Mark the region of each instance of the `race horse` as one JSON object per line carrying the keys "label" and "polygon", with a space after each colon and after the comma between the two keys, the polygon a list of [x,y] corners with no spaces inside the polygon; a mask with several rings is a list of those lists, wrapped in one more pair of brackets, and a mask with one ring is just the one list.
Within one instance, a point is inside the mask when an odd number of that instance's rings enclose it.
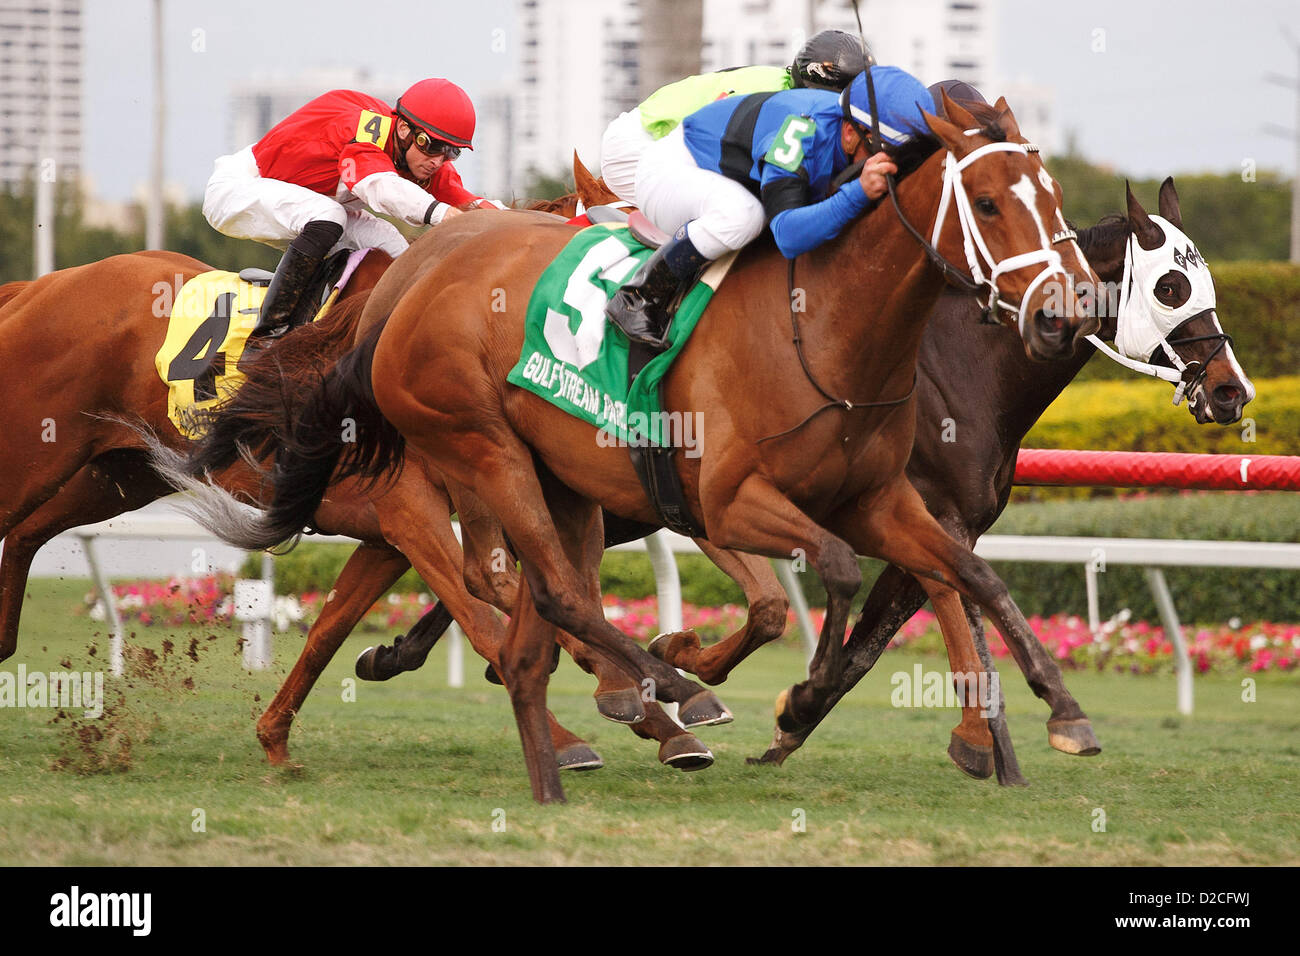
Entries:
{"label": "race horse", "polygon": [[[0,287],[0,361],[25,373],[7,376],[0,401],[21,424],[7,434],[0,475],[0,532],[5,544],[0,564],[0,662],[15,653],[27,576],[34,555],[49,539],[70,528],[115,517],[175,491],[151,466],[145,446],[156,435],[175,453],[188,445],[167,417],[167,388],[154,370],[154,357],[166,333],[170,302],[183,283],[211,268],[185,255],[155,251],[120,256]],[[375,495],[354,481],[341,480],[313,520],[316,527],[362,540],[330,591],[335,595],[313,624],[303,655],[257,725],[258,738],[272,763],[287,762],[291,722],[323,666],[369,608],[413,563],[441,604],[424,626],[443,629],[454,615],[475,648],[493,667],[505,633],[490,604],[476,600],[466,589],[460,549],[449,523],[450,502],[438,483],[418,477],[424,468],[417,460],[409,477]],[[293,331],[246,366],[258,381],[280,380],[282,370],[322,355],[346,352],[370,289],[392,261],[373,249],[359,266],[341,298],[321,322]],[[661,761],[688,770],[713,761],[703,744],[656,708],[637,733],[659,741]],[[567,769],[600,767],[599,754],[551,719],[558,762]],[[263,492],[262,474],[247,462],[237,460],[221,471],[220,481],[243,500],[256,503]],[[605,678],[597,691],[598,706],[617,715],[629,690],[619,674],[589,655],[579,661],[599,676],[613,674],[617,687]],[[498,527],[470,503],[460,517],[467,538],[489,552],[500,543]],[[501,605],[514,598],[511,579],[475,583],[480,593],[498,594]],[[488,562],[475,562],[468,568],[471,579]]]}
{"label": "race horse", "polygon": [[[939,615],[953,672],[971,678],[948,753],[961,769],[978,777],[994,773],[994,739],[973,689],[981,669],[957,592],[973,597],[1003,631],[1028,628],[991,568],[941,530],[903,474],[915,430],[914,380],[924,321],[942,291],[943,275],[893,212],[877,210],[803,260],[800,285],[809,303],[801,355],[789,347],[790,296],[779,254],[764,240],[742,253],[663,385],[665,410],[702,413],[704,456],[677,463],[689,511],[714,545],[780,558],[804,553],[827,587],[830,602],[816,660],[833,671],[839,660],[851,599],[861,582],[855,553],[879,556],[919,576]],[[560,226],[500,217],[460,239],[455,228],[432,236],[441,254],[387,314],[362,325],[358,347],[338,362],[312,396],[276,458],[273,507],[258,524],[222,528],[222,506],[213,502],[208,524],[224,538],[267,546],[295,532],[314,511],[334,471],[373,476],[399,464],[404,441],[423,453],[451,483],[472,489],[500,521],[524,571],[501,662],[519,727],[534,797],[541,802],[564,799],[545,726],[545,684],[557,627],[613,657],[629,674],[649,679],[656,698],[681,704],[696,717],[730,718],[719,701],[631,643],[602,617],[596,568],[604,543],[600,509],[649,525],[658,519],[625,454],[594,442],[595,429],[504,383],[524,340],[521,311],[493,312],[493,301],[526,303],[534,280],[572,235]],[[909,221],[933,224],[948,194],[964,213],[934,225],[938,255],[959,261],[973,242],[993,278],[989,304],[1000,318],[1016,326],[1031,357],[1060,360],[1099,323],[1079,305],[1073,278],[1097,282],[1061,217],[1057,191],[1034,149],[1027,147],[1004,100],[976,116],[944,98],[950,121],[926,116],[936,139],[897,189],[897,202]],[[358,442],[343,448],[335,424],[344,413],[359,422]],[[767,367],[746,370],[741,359],[764,355]],[[767,380],[778,384],[786,401],[774,404]]]}
{"label": "race horse", "polygon": [[[931,513],[954,538],[971,547],[1001,513],[1009,500],[1020,442],[1036,420],[1095,353],[1093,345],[1084,343],[1073,358],[1056,364],[1031,362],[1018,342],[1002,330],[978,323],[979,307],[973,298],[951,288],[941,296],[922,340],[917,369],[918,428],[906,472]],[[890,565],[874,583],[845,648],[846,665],[834,675],[815,674],[788,692],[772,746],[761,761],[780,763],[801,744],[835,704],[868,672],[899,628],[926,601],[926,593],[912,575]],[[1150,263],[1134,287],[1152,310],[1176,310],[1185,305],[1192,291],[1176,256],[1186,247],[1158,227],[1130,191],[1126,192],[1127,215],[1109,217],[1079,232],[1079,245],[1105,287],[1113,290],[1123,281],[1131,240],[1150,252],[1161,251],[1166,261]],[[1255,393],[1212,309],[1202,309],[1173,328],[1165,339],[1187,368],[1199,370],[1186,394],[1188,411],[1198,424],[1237,422]],[[785,629],[785,596],[773,575],[747,563],[742,577],[752,616],[747,628],[706,648],[692,630],[662,635],[648,646],[652,654],[713,684],[722,683],[740,660]],[[1054,714],[1071,712],[1070,698],[1057,665],[1038,640],[1020,641],[1013,632],[1007,644],[1034,691],[1053,708],[1048,723],[1049,743],[1068,754],[1092,755],[1077,725],[1063,735]],[[1181,232],[1183,226],[1176,188],[1171,177],[1159,187],[1159,216]],[[968,597],[962,599],[981,660],[990,671],[996,670],[985,640],[982,617]],[[410,659],[421,661],[439,635],[425,630],[404,648]],[[1116,339],[1120,317],[1114,307],[1100,309],[1102,339]],[[971,356],[978,356],[998,373],[977,377],[967,374]],[[998,779],[1005,783],[1022,781],[1017,767],[998,763]]]}

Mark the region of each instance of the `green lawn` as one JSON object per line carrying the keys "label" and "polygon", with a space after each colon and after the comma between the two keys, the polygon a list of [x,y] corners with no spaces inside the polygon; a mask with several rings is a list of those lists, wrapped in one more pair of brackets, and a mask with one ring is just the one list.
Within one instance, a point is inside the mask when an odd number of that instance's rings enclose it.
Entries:
{"label": "green lawn", "polygon": [[[308,701],[292,740],[296,771],[268,767],[252,728],[301,644],[301,636],[278,637],[276,670],[251,676],[239,669],[233,631],[201,632],[197,664],[183,654],[192,634],[142,628],[137,641],[160,652],[165,638],[177,645],[148,678],[137,676],[121,687],[125,702],[93,732],[44,710],[0,709],[0,864],[667,864],[1300,864],[1300,814],[1293,795],[1300,768],[1300,682],[1292,675],[1260,678],[1255,703],[1242,702],[1241,676],[1198,677],[1195,718],[1176,719],[1172,678],[1067,673],[1068,684],[1090,714],[1105,749],[1098,758],[1071,758],[1047,748],[1043,708],[1008,664],[1003,667],[1011,726],[1030,788],[1010,790],[965,778],[944,755],[957,712],[891,708],[889,675],[917,663],[943,671],[943,659],[891,653],[797,754],[781,768],[746,766],[770,741],[773,696],[803,672],[799,653],[783,645],[762,651],[719,691],[737,722],[700,733],[719,758],[711,770],[687,775],[658,765],[653,746],[595,715],[589,679],[566,661],[552,681],[551,705],[560,720],[600,749],[607,767],[594,773],[564,775],[569,804],[541,808],[532,803],[506,695],[482,681],[479,661],[470,654],[466,689],[449,689],[442,648],[423,671],[380,685],[360,684],[355,702],[344,702],[343,683],[363,640],[349,640]],[[106,658],[101,626],[71,612],[86,588],[84,582],[32,582],[18,653],[0,669],[56,670]],[[195,810],[201,810],[207,832],[194,832]],[[1106,832],[1093,831],[1101,809]]]}

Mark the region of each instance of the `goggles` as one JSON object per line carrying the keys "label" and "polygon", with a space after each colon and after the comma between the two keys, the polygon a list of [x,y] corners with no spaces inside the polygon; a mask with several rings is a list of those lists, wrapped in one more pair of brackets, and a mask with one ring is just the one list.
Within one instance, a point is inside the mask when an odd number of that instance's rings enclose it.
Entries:
{"label": "goggles", "polygon": [[414,143],[417,149],[424,154],[431,157],[444,156],[449,162],[454,160],[461,154],[461,148],[450,143],[433,137],[421,130],[417,132],[414,138]]}

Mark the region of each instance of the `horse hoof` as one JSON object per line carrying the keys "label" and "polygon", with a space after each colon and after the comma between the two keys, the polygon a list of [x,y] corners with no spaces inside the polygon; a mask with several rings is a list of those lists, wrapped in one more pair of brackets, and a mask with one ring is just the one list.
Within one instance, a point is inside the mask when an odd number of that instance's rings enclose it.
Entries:
{"label": "horse hoof", "polygon": [[490,663],[486,666],[484,676],[486,681],[497,686],[504,686],[502,681]]}
{"label": "horse hoof", "polygon": [[580,742],[569,745],[557,753],[557,764],[560,770],[584,771],[601,769],[604,765],[603,760],[597,752],[585,743]]}
{"label": "horse hoof", "polygon": [[953,762],[966,774],[977,779],[986,779],[993,775],[995,769],[992,745],[972,744],[953,732],[948,753]]}
{"label": "horse hoof", "polygon": [[641,722],[645,717],[645,710],[638,691],[634,688],[626,688],[622,690],[596,694],[597,709],[601,716],[616,723],[633,724]]}
{"label": "horse hoof", "polygon": [[793,709],[793,688],[788,688],[781,691],[776,699],[774,708],[776,723],[780,731],[791,734],[796,734],[805,728],[806,724],[795,715]]}
{"label": "horse hoof", "polygon": [[680,705],[678,719],[687,730],[701,726],[713,726],[732,722],[734,718],[712,691],[703,690]]}
{"label": "horse hoof", "polygon": [[395,660],[394,655],[382,653],[390,649],[383,646],[371,646],[362,651],[358,656],[354,665],[355,675],[362,680],[373,682],[386,681],[401,671],[393,667]]}
{"label": "horse hoof", "polygon": [[647,652],[661,661],[688,671],[693,671],[696,657],[701,649],[698,635],[692,631],[679,631],[660,634],[647,645]]}
{"label": "horse hoof", "polygon": [[682,771],[693,771],[709,768],[714,762],[714,757],[710,750],[694,735],[688,733],[675,736],[663,742],[659,749],[659,759],[661,763]]}
{"label": "horse hoof", "polygon": [[1093,756],[1101,753],[1101,746],[1088,719],[1084,718],[1048,720],[1049,746],[1066,754],[1082,756]]}

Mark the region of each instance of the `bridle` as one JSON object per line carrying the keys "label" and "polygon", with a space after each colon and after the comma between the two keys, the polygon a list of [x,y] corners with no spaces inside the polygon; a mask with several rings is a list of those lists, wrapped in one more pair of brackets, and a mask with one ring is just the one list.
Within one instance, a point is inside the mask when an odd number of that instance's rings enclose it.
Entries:
{"label": "bridle", "polygon": [[[1175,384],[1173,403],[1176,407],[1187,397],[1193,396],[1203,385],[1208,374],[1210,364],[1224,349],[1233,346],[1233,338],[1218,326],[1212,281],[1207,279],[1209,301],[1197,303],[1203,307],[1179,321],[1163,335],[1158,335],[1157,348],[1147,357],[1156,361],[1135,359],[1110,347],[1096,335],[1087,336],[1088,341],[1109,358],[1126,368]],[[1130,231],[1125,249],[1124,270],[1116,314],[1116,341],[1121,341],[1122,323],[1144,319],[1154,325],[1155,321],[1149,316],[1136,315],[1139,308],[1150,310],[1143,297],[1146,293],[1145,288],[1137,288],[1142,277],[1137,274],[1137,236]],[[1204,361],[1184,361],[1174,347],[1199,341],[1216,341],[1217,345]],[[1174,337],[1179,329],[1209,313],[1218,331],[1202,335]],[[1165,230],[1161,217],[1151,216],[1152,221],[1160,224],[1166,238],[1158,250],[1178,241]],[[1155,271],[1148,265],[1146,272]],[[1189,282],[1194,278],[1188,273]]]}
{"label": "bridle", "polygon": [[[994,259],[981,233],[961,176],[962,169],[995,152],[1019,152],[1027,156],[1039,152],[1033,144],[994,142],[978,147],[958,161],[949,149],[946,154],[943,187],[932,233],[933,241],[929,240],[907,220],[898,202],[893,175],[886,175],[888,191],[898,219],[923,248],[926,254],[948,282],[967,294],[978,295],[987,288],[988,300],[981,310],[985,320],[997,306],[1018,317],[1020,331],[1023,336],[1026,308],[1034,291],[1051,276],[1059,273],[1069,280],[1069,276],[1062,266],[1059,252],[1053,249],[1039,249],[998,260]],[[908,393],[900,398],[873,402],[857,402],[835,397],[821,385],[810,368],[804,353],[795,302],[795,259],[790,259],[788,270],[788,297],[795,349],[808,382],[828,401],[790,429],[759,439],[759,443],[787,435],[802,427],[823,411],[838,407],[846,411],[858,409],[901,405],[911,398],[916,386],[916,375]],[[949,208],[955,206],[971,277],[966,276],[936,248]],[[997,280],[1002,274],[1039,263],[1044,265],[1024,293],[1019,308],[1004,301],[999,294]],[[873,121],[869,130],[852,112],[848,103],[849,87],[841,95],[842,112],[871,148],[878,151],[877,109],[873,83],[867,70],[867,86]],[[1077,236],[1071,229],[1052,236],[1052,244],[1074,240]],[[980,130],[968,130],[966,135],[976,135]],[[979,255],[990,272],[985,274]]]}

